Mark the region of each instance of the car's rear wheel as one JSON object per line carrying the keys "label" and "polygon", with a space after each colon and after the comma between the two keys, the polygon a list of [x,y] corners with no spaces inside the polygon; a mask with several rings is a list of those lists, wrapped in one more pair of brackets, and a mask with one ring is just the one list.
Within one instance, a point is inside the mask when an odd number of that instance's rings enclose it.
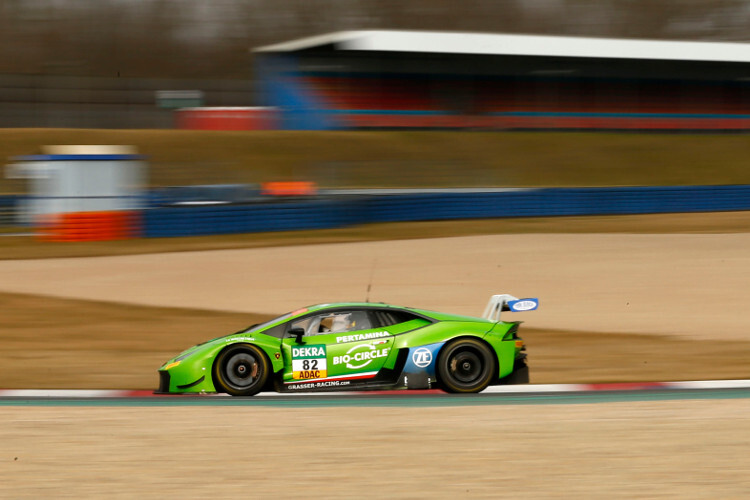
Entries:
{"label": "car's rear wheel", "polygon": [[448,392],[457,393],[473,393],[482,391],[489,385],[495,372],[494,358],[488,346],[478,339],[466,338],[454,340],[442,348],[438,360],[437,369],[440,386]]}
{"label": "car's rear wheel", "polygon": [[217,391],[224,392],[234,396],[253,396],[262,390],[268,380],[270,364],[262,350],[255,346],[243,344],[229,347],[220,353],[214,365],[214,380]]}

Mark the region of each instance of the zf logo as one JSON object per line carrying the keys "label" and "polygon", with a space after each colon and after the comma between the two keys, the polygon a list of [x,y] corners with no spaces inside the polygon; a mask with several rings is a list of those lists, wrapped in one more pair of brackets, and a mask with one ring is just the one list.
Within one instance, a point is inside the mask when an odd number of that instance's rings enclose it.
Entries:
{"label": "zf logo", "polygon": [[412,358],[413,361],[416,366],[422,368],[427,367],[432,361],[432,353],[426,348],[419,348],[413,353]]}

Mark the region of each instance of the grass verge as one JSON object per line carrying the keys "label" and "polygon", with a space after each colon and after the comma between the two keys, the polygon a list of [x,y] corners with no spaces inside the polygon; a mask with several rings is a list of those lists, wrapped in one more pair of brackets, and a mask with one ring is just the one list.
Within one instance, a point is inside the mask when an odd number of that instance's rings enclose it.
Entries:
{"label": "grass verge", "polygon": [[[336,132],[278,131],[222,132],[166,130],[9,129],[0,131],[0,156],[7,158],[38,153],[44,145],[69,144],[113,144],[132,145],[149,157],[149,183],[154,186],[228,183],[257,183],[272,180],[313,180],[326,187],[380,186],[385,187],[414,187],[499,186],[516,187],[741,184],[750,183],[750,170],[746,166],[750,151],[750,136],[723,134],[646,134],[624,133],[423,131]],[[0,182],[0,194],[24,190],[24,181]]]}

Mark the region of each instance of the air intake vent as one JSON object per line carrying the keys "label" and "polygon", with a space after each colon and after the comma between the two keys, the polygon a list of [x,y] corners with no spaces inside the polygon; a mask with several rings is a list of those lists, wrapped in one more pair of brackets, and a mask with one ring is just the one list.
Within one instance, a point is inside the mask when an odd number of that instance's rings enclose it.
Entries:
{"label": "air intake vent", "polygon": [[160,381],[159,386],[158,393],[169,393],[170,380],[170,376],[169,372],[165,371],[160,371],[159,373]]}

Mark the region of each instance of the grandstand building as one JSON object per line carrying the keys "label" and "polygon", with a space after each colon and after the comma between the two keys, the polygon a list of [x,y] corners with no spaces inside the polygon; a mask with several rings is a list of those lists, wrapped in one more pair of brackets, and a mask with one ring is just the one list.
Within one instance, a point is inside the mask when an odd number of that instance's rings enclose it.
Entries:
{"label": "grandstand building", "polygon": [[750,129],[750,44],[736,43],[662,41],[519,35],[402,31],[347,31],[306,38],[254,49],[259,105],[278,108],[280,129],[454,128],[459,129],[564,129],[745,131]]}

